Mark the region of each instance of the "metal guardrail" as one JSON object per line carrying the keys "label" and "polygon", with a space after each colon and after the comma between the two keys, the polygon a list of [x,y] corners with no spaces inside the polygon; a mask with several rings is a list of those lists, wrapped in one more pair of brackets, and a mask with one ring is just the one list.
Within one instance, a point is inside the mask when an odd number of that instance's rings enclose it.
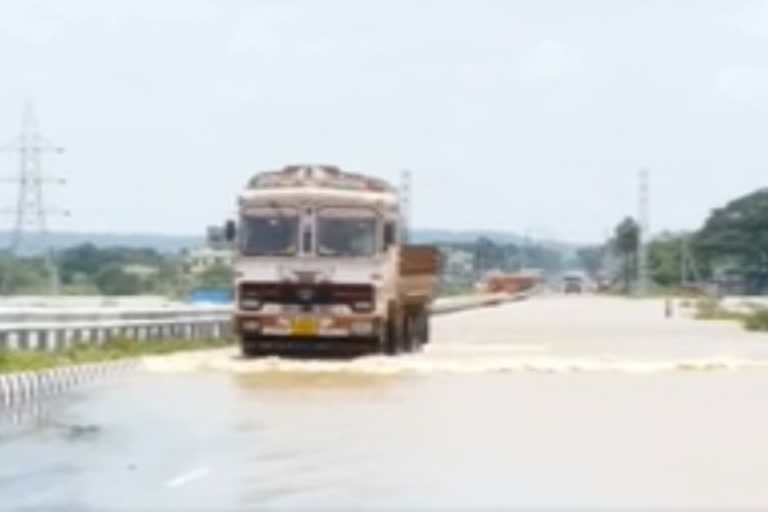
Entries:
{"label": "metal guardrail", "polygon": [[[231,334],[232,306],[201,306],[169,305],[157,307],[12,307],[0,308],[0,350],[30,349],[48,351],[61,350],[78,343],[101,344],[111,339],[127,339],[148,340],[166,338],[222,338]],[[504,294],[475,295],[439,298],[435,301],[431,309],[432,314],[441,314],[502,303],[520,297]]]}
{"label": "metal guardrail", "polygon": [[189,339],[198,338],[223,338],[231,333],[231,308],[218,306],[175,306],[159,308],[24,308],[0,309],[0,350],[31,349],[50,351],[63,349],[78,343],[100,344],[112,339],[121,338],[147,340],[173,337]]}

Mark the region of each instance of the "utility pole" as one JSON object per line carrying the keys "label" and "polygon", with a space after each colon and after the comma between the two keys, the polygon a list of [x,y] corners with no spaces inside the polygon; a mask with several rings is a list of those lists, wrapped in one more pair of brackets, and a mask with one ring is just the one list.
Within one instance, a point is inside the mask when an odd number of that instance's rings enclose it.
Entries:
{"label": "utility pole", "polygon": [[411,171],[406,169],[401,171],[399,196],[400,200],[401,234],[402,243],[408,243],[410,239],[411,207]]}
{"label": "utility pole", "polygon": [[638,252],[637,256],[638,268],[638,282],[637,291],[640,296],[646,296],[648,292],[649,277],[648,268],[648,246],[650,226],[649,219],[649,173],[647,169],[643,168],[639,172],[638,217],[639,223],[637,247]]}
{"label": "utility pole", "polygon": [[[15,209],[5,212],[14,215],[14,225],[7,251],[11,260],[16,258],[25,241],[25,235],[34,230],[39,234],[44,251],[45,263],[49,279],[49,290],[51,294],[57,294],[59,289],[59,278],[55,258],[54,248],[50,245],[48,235],[47,215],[54,213],[69,214],[65,211],[56,211],[46,208],[44,201],[43,186],[48,183],[65,184],[64,179],[45,176],[42,170],[42,154],[47,153],[61,154],[65,149],[55,145],[40,135],[32,103],[27,103],[23,116],[21,132],[13,142],[0,149],[16,152],[19,156],[19,167],[18,176],[10,180],[18,184],[17,199]],[[2,276],[1,290],[3,294],[9,293],[11,276],[9,270]]]}
{"label": "utility pole", "polygon": [[682,235],[681,240],[680,254],[681,260],[681,284],[684,285],[690,284],[689,275],[692,279],[692,284],[698,285],[702,282],[698,270],[695,259],[690,249],[689,235]]}
{"label": "utility pole", "polygon": [[683,286],[687,285],[687,278],[688,274],[687,267],[687,260],[686,256],[687,250],[687,242],[686,237],[684,234],[680,239],[680,269],[681,273],[680,278],[681,285]]}

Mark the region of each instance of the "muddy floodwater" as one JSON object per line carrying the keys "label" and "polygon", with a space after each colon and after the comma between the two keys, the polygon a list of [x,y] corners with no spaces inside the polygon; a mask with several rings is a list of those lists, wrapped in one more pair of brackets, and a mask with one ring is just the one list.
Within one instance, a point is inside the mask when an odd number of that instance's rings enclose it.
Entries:
{"label": "muddy floodwater", "polygon": [[539,298],[526,302],[444,316],[434,319],[434,341],[423,353],[393,358],[374,356],[345,362],[272,359],[243,361],[230,349],[147,359],[143,370],[126,379],[10,413],[0,424],[0,509],[125,510],[381,509],[534,508],[768,508],[768,336],[744,332],[736,324],[696,321],[680,316],[665,320],[661,302],[584,298]]}

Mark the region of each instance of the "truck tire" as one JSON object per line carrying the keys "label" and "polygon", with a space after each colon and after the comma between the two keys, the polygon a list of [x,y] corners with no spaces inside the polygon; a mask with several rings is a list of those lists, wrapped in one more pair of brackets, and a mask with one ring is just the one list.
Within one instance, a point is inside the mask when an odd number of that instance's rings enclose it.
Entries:
{"label": "truck tire", "polygon": [[429,312],[426,307],[421,307],[418,314],[417,327],[421,344],[422,345],[429,343],[430,339],[430,317]]}
{"label": "truck tire", "polygon": [[417,310],[411,310],[404,316],[403,337],[405,349],[408,352],[417,352],[421,347],[422,342],[421,339],[421,335],[419,323],[419,316]]}
{"label": "truck tire", "polygon": [[389,355],[397,355],[403,349],[403,326],[402,315],[397,307],[392,303],[389,304],[385,326],[383,333],[383,338],[381,341],[383,352]]}

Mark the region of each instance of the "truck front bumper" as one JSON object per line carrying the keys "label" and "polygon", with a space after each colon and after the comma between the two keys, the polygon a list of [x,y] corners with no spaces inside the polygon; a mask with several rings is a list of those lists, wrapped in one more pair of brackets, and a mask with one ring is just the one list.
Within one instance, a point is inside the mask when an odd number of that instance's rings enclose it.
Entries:
{"label": "truck front bumper", "polygon": [[311,315],[280,315],[238,312],[234,318],[234,324],[235,332],[242,336],[272,338],[337,339],[342,338],[379,338],[382,323],[381,318],[373,314],[367,315],[360,314],[339,316]]}

